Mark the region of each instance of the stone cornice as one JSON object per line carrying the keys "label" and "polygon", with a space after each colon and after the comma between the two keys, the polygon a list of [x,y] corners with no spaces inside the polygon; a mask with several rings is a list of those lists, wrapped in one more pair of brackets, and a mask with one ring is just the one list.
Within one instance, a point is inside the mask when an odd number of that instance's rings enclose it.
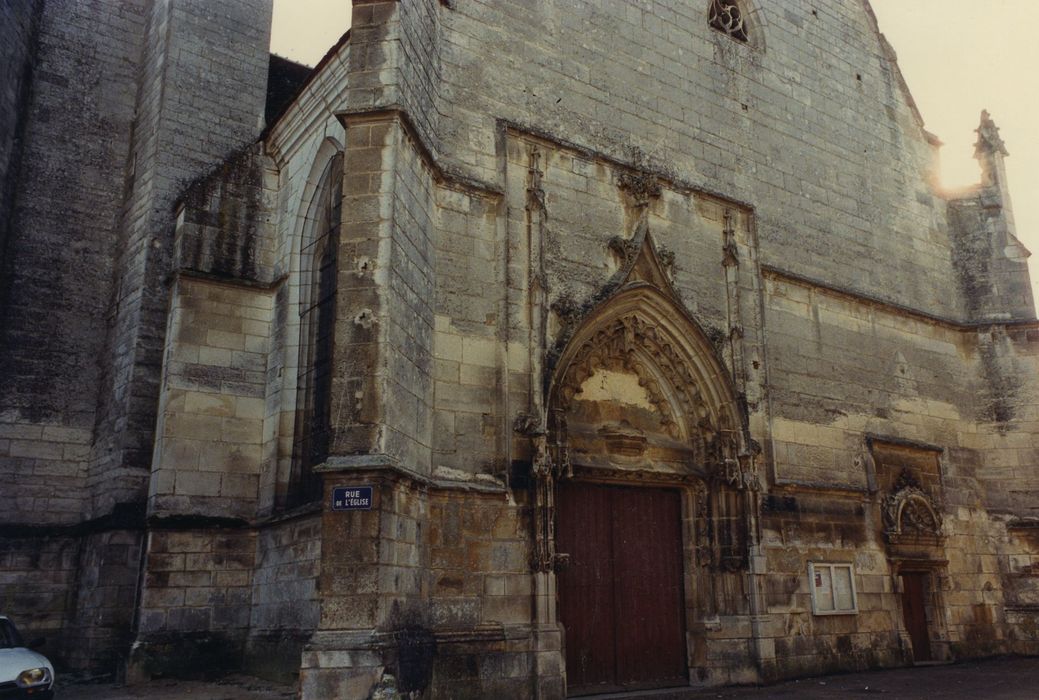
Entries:
{"label": "stone cornice", "polygon": [[876,307],[891,314],[910,318],[920,321],[944,326],[953,330],[970,332],[991,327],[998,327],[1018,328],[1027,330],[1039,329],[1039,319],[1005,319],[967,320],[938,315],[891,301],[860,291],[827,282],[768,264],[762,263],[761,270],[763,277],[780,280],[811,288],[864,305]]}
{"label": "stone cornice", "polygon": [[479,196],[495,198],[503,196],[504,192],[502,188],[496,185],[470,177],[442,164],[415,126],[407,111],[398,107],[389,107],[371,110],[337,112],[335,115],[347,130],[353,125],[388,122],[392,121],[398,123],[408,138],[412,141],[418,154],[438,184],[454,189],[460,189]]}

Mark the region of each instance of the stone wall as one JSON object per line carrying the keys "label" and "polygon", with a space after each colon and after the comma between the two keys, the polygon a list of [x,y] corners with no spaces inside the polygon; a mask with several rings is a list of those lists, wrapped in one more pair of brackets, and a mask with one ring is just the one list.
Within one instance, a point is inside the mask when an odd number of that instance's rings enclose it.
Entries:
{"label": "stone wall", "polygon": [[117,675],[123,672],[132,640],[132,626],[138,614],[140,566],[145,536],[139,526],[129,530],[109,529],[85,534],[81,541],[76,573],[71,592],[74,601],[69,620],[62,632],[63,660],[69,667]]}
{"label": "stone wall", "polygon": [[[489,696],[518,697],[529,691],[535,670],[536,656],[531,624],[533,617],[533,577],[530,571],[529,508],[503,505],[501,493],[496,490],[468,493],[449,490],[433,492],[429,515],[430,569],[430,620],[437,633],[437,657],[433,667],[434,697]],[[559,676],[559,669],[540,668],[547,680]]]}
{"label": "stone wall", "polygon": [[138,605],[139,622],[131,660],[131,676],[163,675],[196,676],[212,673],[219,674],[241,666],[251,614],[252,577],[256,562],[256,532],[250,529],[222,529],[207,527],[181,529],[152,529],[148,535],[145,575]]}
{"label": "stone wall", "polygon": [[137,97],[137,114],[131,147],[134,157],[128,177],[125,213],[120,223],[111,327],[105,351],[104,375],[98,432],[90,479],[94,510],[101,512],[114,501],[142,498],[152,453],[159,385],[155,371],[162,363],[168,291],[165,278],[172,270],[174,202],[189,183],[212,170],[213,165],[253,140],[262,127],[267,71],[271,4],[231,0],[179,3],[157,0],[150,5]]}
{"label": "stone wall", "polygon": [[[882,47],[872,16],[861,1],[835,0],[810,8],[792,3],[769,4],[753,14],[764,40],[759,47],[744,46],[709,28],[702,7],[686,3],[657,3],[650,7],[572,3],[532,13],[521,3],[469,4],[441,10],[443,93],[452,95],[439,106],[451,128],[442,129],[444,159],[480,180],[497,180],[496,120],[505,119],[625,160],[632,147],[639,147],[651,163],[709,191],[755,204],[762,262],[781,262],[793,270],[894,299],[911,299],[924,310],[962,309],[959,293],[948,273],[951,255],[943,221],[944,203],[929,190],[933,149],[901,87],[898,70]],[[810,250],[814,254],[791,260],[788,250]],[[841,52],[833,51],[835,35],[843,38]]]}
{"label": "stone wall", "polygon": [[[386,673],[401,677],[401,645],[414,634],[418,648],[429,643],[428,585],[425,579],[429,558],[428,493],[425,485],[390,469],[378,471],[352,469],[338,470],[331,466],[323,467],[324,493],[321,527],[323,541],[317,587],[321,591],[319,627],[304,649],[300,670],[300,687],[303,697],[362,696],[370,691]],[[332,511],[329,505],[333,489],[338,485],[372,485],[373,493],[371,509],[348,512]],[[413,669],[406,660],[404,671],[415,684],[412,689],[405,678],[403,691],[427,687],[430,658],[419,652],[420,661]]]}
{"label": "stone wall", "polygon": [[47,638],[42,652],[59,662],[63,660],[63,646],[62,633],[74,602],[73,592],[78,569],[81,541],[79,537],[49,532],[35,534],[14,532],[4,529],[0,541],[0,608],[12,617],[26,639]]}
{"label": "stone wall", "polygon": [[317,626],[320,612],[320,596],[317,584],[320,567],[322,542],[320,517],[314,513],[300,517],[274,521],[260,527],[257,536],[257,557],[253,583],[250,627],[245,666],[250,671],[264,677],[293,681],[297,678],[303,646]]}
{"label": "stone wall", "polygon": [[[104,349],[103,333],[112,283],[115,234],[121,213],[124,170],[129,159],[139,62],[144,32],[146,1],[95,5],[61,1],[44,3],[35,21],[37,26],[30,83],[4,83],[22,94],[24,112],[19,137],[20,158],[4,163],[19,170],[5,173],[5,247],[0,292],[0,430],[19,442],[3,445],[0,472],[5,482],[18,484],[26,495],[15,508],[4,509],[3,520],[22,522],[77,522],[87,503],[63,502],[38,484],[61,479],[66,499],[82,500],[101,372],[98,360]],[[5,17],[5,32],[21,26],[18,17]],[[8,8],[29,7],[28,3],[13,3]],[[2,42],[13,51],[19,42]],[[23,64],[3,62],[13,70]]]}
{"label": "stone wall", "polygon": [[[259,142],[269,3],[156,1],[89,14],[99,37],[118,24],[120,40],[90,60],[89,81],[69,87],[67,59],[89,44],[43,12],[24,153],[46,155],[24,179],[40,196],[16,197],[4,268],[22,275],[4,291],[3,361],[14,379],[0,401],[0,475],[19,489],[0,591],[44,631],[73,629],[85,645],[65,651],[71,663],[115,665],[134,640],[133,673],[189,673],[238,665],[284,679],[299,669],[303,697],[366,696],[377,684],[444,697],[565,693],[564,631],[556,620],[551,480],[577,477],[684,489],[682,537],[690,683],[717,684],[909,663],[914,649],[900,609],[904,572],[926,575],[929,651],[942,660],[1037,648],[1035,542],[1039,331],[1020,297],[1020,262],[1002,253],[1013,240],[1009,203],[992,187],[950,203],[932,187],[937,141],[926,132],[867,4],[854,0],[763,3],[752,12],[747,45],[709,28],[702,6],[686,3],[512,2],[356,2],[352,31]],[[671,400],[689,427],[688,446],[670,433],[636,464],[613,462],[609,449],[568,451],[564,414],[550,414],[571,351],[623,283],[667,307],[688,339],[671,336],[644,357],[625,336],[625,371],[695,343],[699,360],[626,375],[649,417]],[[297,403],[303,239],[320,177],[337,152],[344,157],[331,420],[334,432],[321,500],[287,510]],[[123,137],[102,139],[113,123],[77,122],[56,137],[103,144],[104,153],[72,151],[80,170],[124,191],[52,177],[53,103],[67,91],[91,114],[110,102]],[[810,564],[852,565],[857,610],[830,616],[813,611]],[[51,292],[80,300],[53,315],[54,344],[34,345],[27,330]],[[331,488],[372,485],[372,510],[333,512]],[[75,523],[144,500],[149,511],[130,523]],[[73,295],[72,268],[82,252],[93,277],[87,295]],[[56,539],[33,556],[41,531],[23,523],[59,523]],[[35,565],[46,567],[46,586],[24,585]],[[99,90],[101,67],[127,79]],[[606,399],[588,400],[588,411],[621,411]],[[30,241],[23,231],[39,220],[45,234]],[[986,264],[966,267],[959,245]],[[109,321],[109,338],[83,330]],[[991,194],[999,221],[981,215]],[[580,439],[608,442],[593,428]]]}
{"label": "stone wall", "polygon": [[[36,578],[50,582],[9,612],[32,619],[42,615],[71,642],[56,654],[66,664],[114,671],[128,650],[134,616],[142,546],[143,507],[152,455],[173,236],[173,199],[187,184],[260,132],[268,61],[269,4],[148,2],[78,3],[61,0],[5,8],[6,68],[4,119],[18,109],[4,134],[3,287],[0,291],[0,373],[5,378],[0,401],[0,474],[20,495],[0,519],[12,526],[11,548],[20,548],[26,525],[57,524],[56,541],[76,540],[75,576],[69,576],[63,559],[50,559]],[[195,468],[231,459],[203,442],[170,446]],[[260,446],[266,377],[260,369],[257,435],[246,442]],[[216,367],[242,373],[250,358],[230,358],[231,349],[212,347],[228,355]],[[55,622],[57,593],[42,593],[64,581],[62,623]],[[241,475],[229,477],[220,488],[242,495]],[[259,463],[243,478],[255,500]],[[156,485],[155,493],[174,492],[173,480]],[[256,219],[254,207],[240,218]]]}
{"label": "stone wall", "polygon": [[766,362],[772,379],[770,402],[772,410],[771,433],[776,483],[820,484],[865,489],[868,484],[867,466],[862,454],[865,434],[886,435],[960,448],[953,425],[973,421],[973,392],[964,374],[963,353],[971,341],[962,329],[848,297],[841,292],[767,273],[765,332]]}
{"label": "stone wall", "polygon": [[[261,481],[260,512],[267,515],[283,507],[286,501],[292,465],[293,438],[296,416],[296,384],[298,375],[300,328],[300,296],[304,283],[301,271],[301,241],[310,223],[307,218],[321,178],[332,158],[344,149],[345,130],[333,113],[347,87],[344,79],[350,52],[349,42],[342,42],[331,53],[322,71],[314,76],[278,122],[270,126],[270,133],[263,146],[268,156],[268,176],[274,179],[276,187],[271,214],[275,232],[274,278],[282,281],[275,290],[273,321],[268,361],[267,426],[264,438],[264,463]],[[347,286],[356,284],[356,279],[339,283]]]}
{"label": "stone wall", "polygon": [[19,172],[31,81],[33,61],[35,57],[39,19],[42,2],[9,3],[0,9],[0,63],[3,67],[0,77],[0,156],[0,181],[3,185],[0,189],[0,264],[4,259],[11,212],[17,179],[14,175]]}

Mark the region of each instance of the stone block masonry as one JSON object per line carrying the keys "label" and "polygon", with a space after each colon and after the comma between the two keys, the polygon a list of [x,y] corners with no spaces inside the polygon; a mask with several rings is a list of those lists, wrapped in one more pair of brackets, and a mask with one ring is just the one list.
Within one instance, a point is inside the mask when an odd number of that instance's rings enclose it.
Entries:
{"label": "stone block masonry", "polygon": [[217,163],[251,141],[260,127],[264,108],[271,4],[236,0],[182,4],[159,0],[150,5],[137,98],[136,126],[131,147],[135,161],[127,177],[127,200],[119,231],[118,285],[113,289],[111,332],[107,340],[107,356],[91,481],[103,504],[105,497],[140,498],[145,483],[141,471],[150,464],[159,388],[153,373],[141,369],[161,366],[167,292],[164,279],[172,270],[174,202],[187,184],[206,173]]}
{"label": "stone block masonry", "polygon": [[135,674],[166,675],[205,674],[216,668],[239,667],[242,663],[246,635],[250,624],[252,581],[256,551],[256,532],[249,530],[172,530],[154,529],[148,534],[145,576],[141,590],[138,631],[131,666]]}
{"label": "stone block masonry", "polygon": [[171,345],[166,365],[149,498],[149,511],[156,516],[192,514],[248,519],[256,514],[265,419],[268,339],[270,335],[272,299],[271,292],[183,276],[173,289],[175,303],[171,310],[169,334]]}
{"label": "stone block masonry", "polygon": [[0,62],[3,66],[0,84],[2,91],[0,95],[0,166],[0,197],[0,262],[4,259],[17,180],[14,176],[20,169],[24,132],[27,126],[27,119],[32,70],[38,36],[38,28],[42,1],[6,4],[0,11]]}
{"label": "stone block masonry", "polygon": [[[144,501],[148,493],[167,306],[166,283],[173,246],[173,202],[189,182],[212,169],[229,153],[252,141],[262,126],[271,3],[134,1],[114,3],[57,2],[11,4],[3,9],[4,76],[0,112],[4,128],[0,156],[3,169],[0,309],[0,478],[18,493],[0,513],[2,523],[76,540],[78,575],[68,580],[61,630],[84,640],[79,649],[58,657],[75,666],[114,669],[125,657],[136,598]],[[229,474],[221,486],[225,494],[255,491],[254,475]],[[39,605],[52,613],[39,623],[45,632],[55,629],[55,608],[41,598]],[[241,355],[226,362],[237,373],[253,360]],[[223,467],[233,454],[198,455]],[[132,511],[133,529],[123,530],[124,513]],[[228,426],[239,437],[244,425]]]}
{"label": "stone block masonry", "polygon": [[313,629],[317,628],[320,612],[320,593],[318,585],[322,544],[320,515],[312,513],[304,516],[283,521],[275,521],[260,529],[257,535],[257,559],[252,581],[253,586],[250,628],[246,651],[246,668],[257,675],[287,681],[296,681],[302,650]]}
{"label": "stone block masonry", "polygon": [[[0,459],[0,474],[7,483],[17,483],[28,497],[0,516],[15,522],[77,522],[89,506],[85,488],[99,392],[107,306],[113,282],[113,245],[121,211],[121,189],[130,147],[127,136],[132,130],[140,55],[146,19],[144,2],[129,2],[92,7],[76,2],[8,3],[5,14],[22,7],[25,16],[4,16],[4,32],[26,31],[20,37],[26,44],[21,60],[4,61],[5,70],[21,70],[23,78],[4,83],[4,89],[17,91],[20,111],[4,133],[15,139],[4,165],[3,247],[0,292],[0,429],[16,440]],[[79,503],[50,504],[41,487],[41,477],[70,484],[64,494]],[[13,35],[4,50],[15,50],[20,44]]]}
{"label": "stone block masonry", "polygon": [[[355,0],[352,25],[277,119],[261,131],[270,2],[143,0],[104,7],[55,1],[2,11],[12,64],[0,100],[2,167],[19,171],[7,208],[0,308],[0,480],[18,490],[0,516],[0,600],[39,629],[84,645],[48,648],[63,663],[142,676],[239,667],[298,683],[301,697],[561,698],[576,692],[760,682],[807,674],[1037,650],[1039,457],[1039,330],[1005,184],[1004,147],[988,114],[978,128],[982,183],[952,198],[933,187],[939,140],[926,131],[867,3],[857,0],[672,2]],[[371,486],[371,508],[333,510],[332,488]],[[725,32],[717,13],[746,19],[743,31]]]}

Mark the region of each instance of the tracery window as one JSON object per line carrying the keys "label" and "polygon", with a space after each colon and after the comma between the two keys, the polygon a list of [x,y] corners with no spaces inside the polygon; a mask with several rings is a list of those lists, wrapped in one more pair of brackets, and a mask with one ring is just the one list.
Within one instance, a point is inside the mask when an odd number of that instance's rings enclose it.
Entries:
{"label": "tracery window", "polygon": [[288,507],[320,499],[322,483],[312,469],[325,461],[328,455],[330,431],[331,366],[335,312],[337,261],[341,221],[343,162],[342,153],[332,159],[322,175],[309,211],[301,245],[299,307],[300,325],[295,424],[293,442],[292,465],[288,494]]}
{"label": "tracery window", "polygon": [[749,40],[744,13],[738,4],[733,0],[712,0],[709,12],[709,23],[711,27],[726,34],[740,42],[747,43]]}

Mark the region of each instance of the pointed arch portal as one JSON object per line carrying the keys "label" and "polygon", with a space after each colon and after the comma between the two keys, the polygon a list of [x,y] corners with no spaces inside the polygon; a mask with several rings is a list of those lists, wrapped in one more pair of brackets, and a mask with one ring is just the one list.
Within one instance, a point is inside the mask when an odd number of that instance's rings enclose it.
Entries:
{"label": "pointed arch portal", "polygon": [[631,240],[616,243],[624,255],[623,266],[596,304],[565,337],[548,390],[548,428],[545,465],[535,465],[545,555],[539,559],[558,565],[558,618],[563,627],[568,689],[570,695],[685,685],[695,663],[686,631],[717,610],[716,579],[728,577],[730,592],[740,588],[746,561],[746,491],[749,454],[746,431],[730,376],[708,336],[681,304],[644,223]]}
{"label": "pointed arch portal", "polygon": [[633,239],[617,246],[627,251],[625,263],[598,305],[593,307],[570,334],[556,362],[548,394],[550,442],[559,449],[555,463],[567,474],[573,459],[579,459],[585,467],[697,475],[708,480],[717,468],[727,469],[730,477],[739,471],[737,456],[747,453],[746,437],[730,375],[704,330],[686,311],[674,290],[648,231],[642,226]]}
{"label": "pointed arch portal", "polygon": [[[553,437],[578,449],[593,467],[609,462],[618,467],[636,456],[659,471],[693,471],[705,477],[712,454],[727,444],[733,457],[740,433],[736,402],[724,369],[702,330],[652,284],[638,280],[625,287],[575,332],[560,359],[549,403]],[[592,450],[596,435],[602,437],[600,450]]]}

